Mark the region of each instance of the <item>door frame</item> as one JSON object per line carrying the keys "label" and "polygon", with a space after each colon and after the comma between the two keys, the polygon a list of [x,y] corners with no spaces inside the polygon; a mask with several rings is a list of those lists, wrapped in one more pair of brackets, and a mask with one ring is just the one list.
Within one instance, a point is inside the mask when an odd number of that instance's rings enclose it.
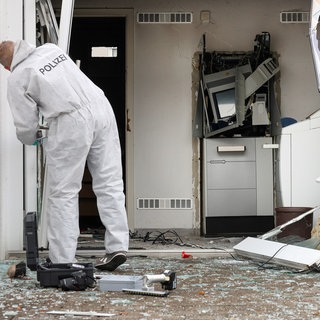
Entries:
{"label": "door frame", "polygon": [[134,203],[135,205],[134,196],[134,144],[133,125],[134,121],[133,116],[133,97],[133,86],[134,46],[134,9],[74,9],[73,16],[78,17],[123,17],[126,19],[125,34],[126,53],[125,60],[125,117],[126,128],[125,129],[125,151],[126,153],[125,158],[126,186],[125,184],[126,202],[126,206],[128,219],[129,229],[134,230],[134,210],[135,212]]}

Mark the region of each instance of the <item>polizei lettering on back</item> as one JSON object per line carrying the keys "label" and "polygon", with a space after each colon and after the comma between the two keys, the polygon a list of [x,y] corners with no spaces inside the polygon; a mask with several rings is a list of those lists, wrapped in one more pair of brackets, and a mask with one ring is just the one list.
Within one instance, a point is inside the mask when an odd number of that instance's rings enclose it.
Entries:
{"label": "polizei lettering on back", "polygon": [[68,59],[67,58],[63,53],[56,58],[52,60],[52,61],[45,65],[41,68],[39,70],[43,75],[47,72],[50,72],[54,68],[60,63]]}

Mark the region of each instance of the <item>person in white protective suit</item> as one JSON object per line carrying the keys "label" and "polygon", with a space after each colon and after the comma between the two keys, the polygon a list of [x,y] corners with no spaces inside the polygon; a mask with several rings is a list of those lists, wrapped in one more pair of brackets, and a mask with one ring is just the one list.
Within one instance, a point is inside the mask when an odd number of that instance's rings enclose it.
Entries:
{"label": "person in white protective suit", "polygon": [[39,111],[49,125],[47,140],[44,144],[47,164],[47,205],[49,257],[53,263],[69,263],[75,261],[79,224],[78,194],[81,188],[86,161],[92,177],[92,186],[97,198],[97,202],[100,218],[105,228],[105,243],[106,255],[98,259],[95,264],[96,268],[112,271],[125,262],[128,249],[129,236],[123,187],[120,144],[117,126],[112,107],[102,91],[82,72],[65,52],[55,45],[49,43],[36,47],[24,41],[4,41],[0,43],[0,63],[12,73],[8,78],[8,99],[16,129],[17,138],[24,144],[31,145],[36,143],[39,126]]}

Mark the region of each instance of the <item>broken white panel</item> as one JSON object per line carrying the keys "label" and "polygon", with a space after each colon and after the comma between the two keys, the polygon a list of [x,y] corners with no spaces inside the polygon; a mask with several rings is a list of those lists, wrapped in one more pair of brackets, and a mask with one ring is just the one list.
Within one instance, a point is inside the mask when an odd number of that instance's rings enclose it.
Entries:
{"label": "broken white panel", "polygon": [[320,251],[313,249],[298,246],[285,244],[278,242],[250,237],[248,237],[232,248],[237,254],[251,259],[269,263],[276,264],[301,270],[310,269],[315,269],[319,268],[320,260]]}

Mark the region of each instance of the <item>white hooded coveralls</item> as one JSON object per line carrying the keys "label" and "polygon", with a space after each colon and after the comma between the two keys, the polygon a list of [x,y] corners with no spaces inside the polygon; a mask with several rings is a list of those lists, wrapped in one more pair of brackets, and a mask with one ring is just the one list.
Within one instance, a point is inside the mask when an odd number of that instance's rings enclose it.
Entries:
{"label": "white hooded coveralls", "polygon": [[127,251],[129,238],[122,177],[121,152],[117,127],[115,117],[111,106],[104,94],[89,78],[84,75],[70,58],[54,44],[46,44],[36,48],[23,40],[16,42],[10,75],[8,81],[8,99],[11,109],[18,139],[25,144],[31,144],[35,142],[38,128],[40,111],[49,125],[48,138],[45,147],[47,166],[47,204],[49,256],[53,263],[66,263],[74,261],[79,233],[79,221],[78,194],[81,188],[86,160],[92,177],[92,186],[97,198],[97,204],[101,220],[106,229],[105,234],[105,246],[107,254],[117,251]]}

